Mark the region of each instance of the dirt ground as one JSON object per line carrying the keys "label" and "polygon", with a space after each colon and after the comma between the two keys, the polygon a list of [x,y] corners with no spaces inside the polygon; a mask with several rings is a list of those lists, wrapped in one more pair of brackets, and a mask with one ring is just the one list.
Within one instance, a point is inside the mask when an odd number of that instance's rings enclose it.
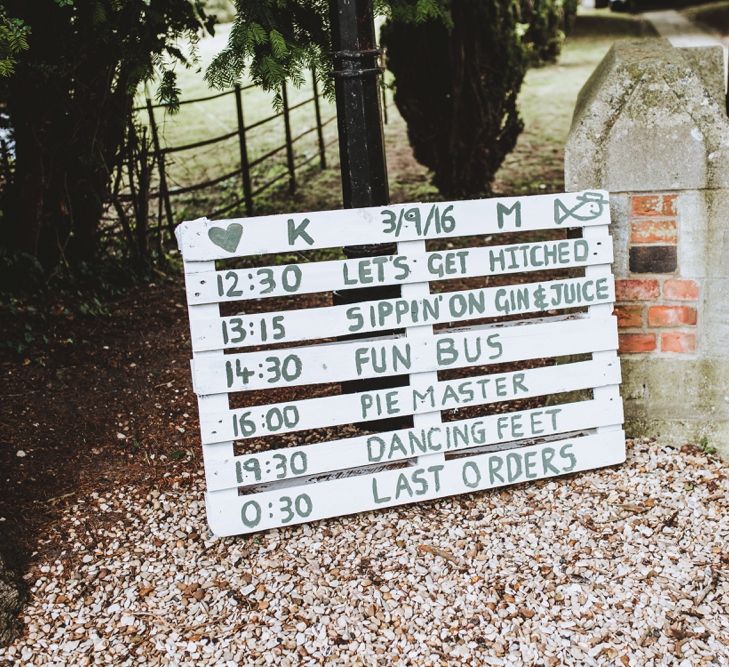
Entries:
{"label": "dirt ground", "polygon": [[71,316],[53,305],[38,306],[48,310],[45,318],[27,311],[1,319],[0,335],[4,341],[21,339],[26,331],[41,331],[49,342],[34,342],[18,356],[3,348],[0,358],[0,395],[3,399],[0,420],[0,469],[4,471],[4,490],[0,500],[0,540],[9,540],[19,548],[21,560],[63,550],[63,536],[52,534],[53,519],[66,504],[94,490],[107,489],[122,483],[164,485],[167,479],[199,465],[196,406],[190,385],[187,317],[182,286],[178,282],[140,287],[108,305],[108,317]]}

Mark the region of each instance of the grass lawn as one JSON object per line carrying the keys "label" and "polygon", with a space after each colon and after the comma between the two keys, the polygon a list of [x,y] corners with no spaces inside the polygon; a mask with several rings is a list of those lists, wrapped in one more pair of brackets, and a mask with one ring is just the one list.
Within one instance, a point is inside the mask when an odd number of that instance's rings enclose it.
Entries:
{"label": "grass lawn", "polygon": [[[582,10],[558,63],[530,70],[526,76],[519,100],[525,128],[514,151],[507,157],[495,180],[494,189],[497,194],[528,194],[557,191],[563,189],[563,150],[578,92],[614,41],[653,34],[651,28],[637,17],[603,10]],[[405,124],[388,95],[388,122],[384,129],[392,201],[435,200],[442,198],[430,183],[428,172],[414,160],[408,143]],[[261,196],[257,202],[257,213],[287,210],[314,210],[341,207],[337,149],[335,143],[327,150],[328,168],[320,172],[314,159],[313,168],[301,178],[298,192],[291,197],[284,187]],[[234,96],[228,96],[212,101],[185,105],[177,115],[158,113],[166,145],[180,145],[223,134],[236,128]],[[169,156],[170,183],[174,186],[190,185],[236,169],[239,163],[238,143],[235,137],[225,142]],[[233,178],[228,183],[188,196],[173,199],[177,220],[204,215],[239,196],[239,179]],[[226,43],[229,26],[220,26],[216,36],[200,43],[200,67],[180,72],[179,81],[183,100],[211,94],[202,76],[205,67]],[[249,133],[249,156],[253,159],[283,142],[284,134],[282,118]],[[272,96],[258,89],[244,92],[245,123],[250,124],[273,113]],[[314,121],[313,104],[291,112],[294,135],[312,126]],[[285,154],[283,150],[273,163],[254,171],[254,186],[285,170]],[[315,132],[297,144],[296,160],[300,160],[316,151]],[[290,101],[292,105],[311,96],[309,83],[301,89],[290,88]],[[324,100],[322,113],[325,120],[334,114],[334,105]],[[336,138],[336,122],[326,128],[327,141]],[[233,211],[226,218],[241,212]]]}
{"label": "grass lawn", "polygon": [[[216,99],[182,105],[179,112],[172,114],[163,109],[154,109],[163,146],[179,146],[194,143],[229,133],[237,129],[236,103],[234,95],[228,95]],[[227,140],[200,148],[174,153],[167,156],[169,188],[189,186],[238,169],[240,165],[239,138],[235,136]],[[198,50],[199,62],[195,67],[178,70],[178,83],[183,101],[212,95],[219,91],[210,89],[204,79],[204,71],[215,56],[226,45],[231,24],[217,26],[215,36],[201,40]],[[172,197],[177,219],[202,215],[240,196],[240,178],[233,178],[224,183],[191,195]],[[285,143],[284,119],[280,117],[247,132],[248,156],[251,161]],[[274,95],[259,88],[253,88],[242,93],[244,120],[247,127],[274,114]],[[286,171],[286,151],[281,151],[252,170],[252,186],[254,190],[268,180]],[[310,103],[291,111],[291,130],[294,137],[315,125],[314,104]],[[295,163],[318,153],[317,134],[313,131],[295,143]],[[305,85],[298,89],[289,84],[288,93],[290,107],[312,97],[312,78],[307,76]],[[335,115],[334,104],[321,97],[322,120],[326,121]],[[336,122],[330,122],[324,129],[325,141],[336,139]],[[137,117],[146,124],[148,114],[142,110]],[[336,146],[329,146],[329,156],[334,157]],[[145,92],[154,99],[154,85]],[[143,94],[138,104],[145,104]],[[286,185],[286,178],[279,182]],[[317,158],[311,164],[318,164]]]}
{"label": "grass lawn", "polygon": [[497,175],[494,190],[501,194],[535,194],[541,192],[555,192],[563,189],[563,149],[569,130],[578,93],[595,68],[615,41],[655,35],[652,27],[634,16],[614,13],[605,10],[580,10],[573,33],[567,39],[558,63],[528,70],[519,99],[519,104],[525,127],[515,150],[508,156]]}

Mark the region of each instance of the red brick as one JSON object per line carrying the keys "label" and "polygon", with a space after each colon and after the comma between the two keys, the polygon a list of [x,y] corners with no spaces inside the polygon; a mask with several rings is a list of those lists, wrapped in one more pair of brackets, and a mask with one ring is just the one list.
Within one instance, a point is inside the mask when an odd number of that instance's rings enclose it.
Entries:
{"label": "red brick", "polygon": [[665,352],[684,353],[691,353],[696,351],[696,334],[687,332],[667,332],[661,334],[661,350]]}
{"label": "red brick", "polygon": [[651,327],[670,327],[688,325],[695,325],[697,321],[697,312],[695,308],[687,306],[651,306],[648,311],[648,322]]}
{"label": "red brick", "polygon": [[677,216],[676,205],[677,195],[673,195],[664,195],[663,200],[662,213],[666,216]]}
{"label": "red brick", "polygon": [[635,195],[631,197],[631,217],[658,216],[663,215],[663,197],[660,195]]}
{"label": "red brick", "polygon": [[642,280],[638,279],[624,279],[620,280],[616,280],[616,299],[619,301],[645,301],[657,299],[659,295],[659,285],[657,280],[651,279]]}
{"label": "red brick", "polygon": [[622,353],[631,353],[650,352],[656,349],[656,338],[655,334],[632,333],[619,334],[619,351]]}
{"label": "red brick", "polygon": [[691,280],[670,279],[665,281],[663,285],[663,297],[670,300],[698,300],[699,296],[699,287],[697,283]]}
{"label": "red brick", "polygon": [[643,326],[643,306],[629,305],[619,305],[614,308],[614,312],[618,319],[618,327],[623,328],[639,328]]}
{"label": "red brick", "polygon": [[631,235],[630,242],[634,244],[651,244],[655,243],[666,244],[677,244],[677,226],[675,220],[656,220],[648,219],[646,220],[634,221],[631,225]]}

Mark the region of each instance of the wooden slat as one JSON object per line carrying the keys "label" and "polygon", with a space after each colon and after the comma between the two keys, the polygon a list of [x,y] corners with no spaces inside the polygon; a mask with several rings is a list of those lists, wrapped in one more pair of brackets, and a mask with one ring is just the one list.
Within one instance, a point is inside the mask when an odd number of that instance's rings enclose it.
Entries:
{"label": "wooden slat", "polygon": [[213,358],[194,358],[192,364],[193,384],[197,394],[210,394],[288,386],[296,386],[446,369],[609,350],[617,348],[617,333],[615,317],[588,319],[577,317],[572,319],[505,326],[473,327],[446,333],[411,342],[404,338],[384,339],[311,346],[271,351],[217,356]]}
{"label": "wooden slat", "polygon": [[488,453],[448,460],[433,466],[418,466],[397,470],[390,470],[288,487],[242,496],[233,496],[229,490],[207,492],[206,499],[209,522],[214,534],[221,536],[245,533],[410,503],[492,488],[622,463],[625,459],[624,432],[618,431],[562,439],[506,451]]}
{"label": "wooden slat", "polygon": [[435,454],[442,458],[445,453],[512,441],[549,437],[557,434],[619,424],[623,421],[622,403],[608,398],[583,401],[441,423],[438,413],[422,414],[417,417],[438,417],[437,421],[418,423],[412,428],[267,451],[260,453],[236,456],[210,457],[206,462],[206,476],[209,491],[314,475],[326,472],[392,462],[418,457],[421,464]]}
{"label": "wooden slat", "polygon": [[[401,286],[401,296],[406,300],[417,301],[418,299],[425,300],[430,298],[430,284],[426,282],[421,282]],[[440,427],[442,419],[439,411],[413,414],[413,427],[420,429],[436,429]],[[432,371],[409,374],[409,386],[412,391],[422,391],[437,381],[437,371]],[[431,324],[424,326],[411,326],[405,329],[405,337],[412,342],[425,341],[433,336],[433,328]],[[397,252],[424,257],[426,248],[425,240],[398,242]],[[427,461],[432,465],[441,463],[444,459],[444,454],[431,452],[427,455],[417,457],[416,463],[420,465]]]}
{"label": "wooden slat", "polygon": [[278,297],[356,288],[519,273],[604,264],[610,264],[613,260],[612,244],[608,238],[606,243],[601,239],[594,242],[577,239],[455,249],[421,254],[405,254],[359,259],[337,260],[195,273],[188,281],[187,290],[188,303],[194,304]]}
{"label": "wooden slat", "polygon": [[[197,398],[199,415],[213,412],[223,412],[229,409],[228,394],[198,395]],[[188,312],[191,328],[193,328],[195,323],[198,319],[207,319],[220,316],[219,304],[192,305],[188,304]],[[233,441],[219,441],[203,449],[203,459],[207,470],[207,458],[217,459],[221,456],[233,454]],[[223,350],[218,351],[199,352],[194,356],[200,360],[209,360],[224,356]],[[221,501],[227,498],[232,501],[237,492],[233,489],[219,492]],[[198,270],[208,271],[214,268],[214,262],[208,263],[196,263],[193,267]],[[186,283],[190,278],[190,264],[184,263]]]}
{"label": "wooden slat", "polygon": [[244,256],[352,245],[381,243],[535,230],[604,225],[609,223],[608,194],[602,190],[589,192],[449,202],[433,204],[405,204],[345,210],[287,214],[219,221],[203,219],[183,223],[175,230],[184,261],[205,261]]}
{"label": "wooden slat", "polygon": [[[600,399],[623,403],[620,396],[620,379],[614,385],[597,387],[593,391],[593,396]],[[591,243],[607,243],[611,241],[607,228],[601,226],[583,230],[583,238]],[[611,275],[611,266],[604,265],[586,267],[586,277],[597,279]],[[605,304],[595,304],[588,307],[588,317],[598,320],[605,316],[610,314],[610,306]],[[593,353],[593,359],[611,364],[619,363],[617,350],[607,350]],[[607,425],[600,428],[597,432],[604,432],[616,430],[622,427],[622,419],[619,425]]]}
{"label": "wooden slat", "polygon": [[[199,407],[208,493],[206,498],[210,527],[218,535],[237,534],[558,475],[621,462],[624,456],[616,318],[611,316],[614,293],[607,193],[599,191],[529,197],[403,205],[214,221],[203,219],[180,225],[176,234],[184,261],[193,349],[192,374]],[[367,303],[221,317],[218,303],[396,284],[402,285],[402,298]],[[235,456],[232,442],[310,429],[412,414],[412,428],[289,447]],[[230,409],[228,393],[409,374],[409,386]],[[216,271],[215,260],[396,241],[398,254],[393,256]],[[427,253],[424,240],[583,226],[583,238],[445,250]],[[432,294],[430,282],[446,280],[585,266],[585,277]],[[441,411],[591,388],[593,399],[441,423]],[[438,371],[590,353],[591,360],[438,382]],[[432,325],[585,307],[588,312],[435,332]],[[233,354],[223,350],[286,344],[404,328],[403,335]],[[239,497],[239,487],[251,492]]]}
{"label": "wooden slat", "polygon": [[491,404],[510,400],[523,399],[618,384],[620,380],[620,365],[618,360],[601,359],[501,373],[495,373],[441,381],[429,381],[418,387],[409,386],[254,406],[216,413],[200,412],[200,428],[203,443],[246,439],[387,418],[429,413]]}
{"label": "wooden slat", "polygon": [[[577,278],[466,290],[434,294],[425,293],[411,297],[412,289],[399,298],[344,305],[281,311],[198,320],[191,325],[193,351],[240,348],[267,344],[294,342],[420,326],[530,313],[539,313],[584,307],[596,304],[614,302],[614,281],[608,268],[607,275],[596,278]],[[404,289],[418,287],[408,284]],[[427,289],[429,283],[419,283]]]}

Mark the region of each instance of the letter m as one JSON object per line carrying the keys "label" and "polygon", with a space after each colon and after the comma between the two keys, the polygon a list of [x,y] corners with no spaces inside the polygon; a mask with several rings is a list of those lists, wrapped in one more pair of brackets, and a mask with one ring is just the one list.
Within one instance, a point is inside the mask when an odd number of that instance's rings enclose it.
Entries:
{"label": "letter m", "polygon": [[513,206],[509,207],[501,203],[497,203],[497,210],[498,228],[503,229],[505,225],[505,221],[506,217],[513,214],[514,216],[514,227],[521,227],[521,202],[517,201]]}
{"label": "letter m", "polygon": [[413,410],[417,411],[423,403],[424,404],[429,407],[434,408],[435,406],[434,390],[433,385],[429,386],[425,392],[421,393],[414,388],[412,392],[413,402]]}

